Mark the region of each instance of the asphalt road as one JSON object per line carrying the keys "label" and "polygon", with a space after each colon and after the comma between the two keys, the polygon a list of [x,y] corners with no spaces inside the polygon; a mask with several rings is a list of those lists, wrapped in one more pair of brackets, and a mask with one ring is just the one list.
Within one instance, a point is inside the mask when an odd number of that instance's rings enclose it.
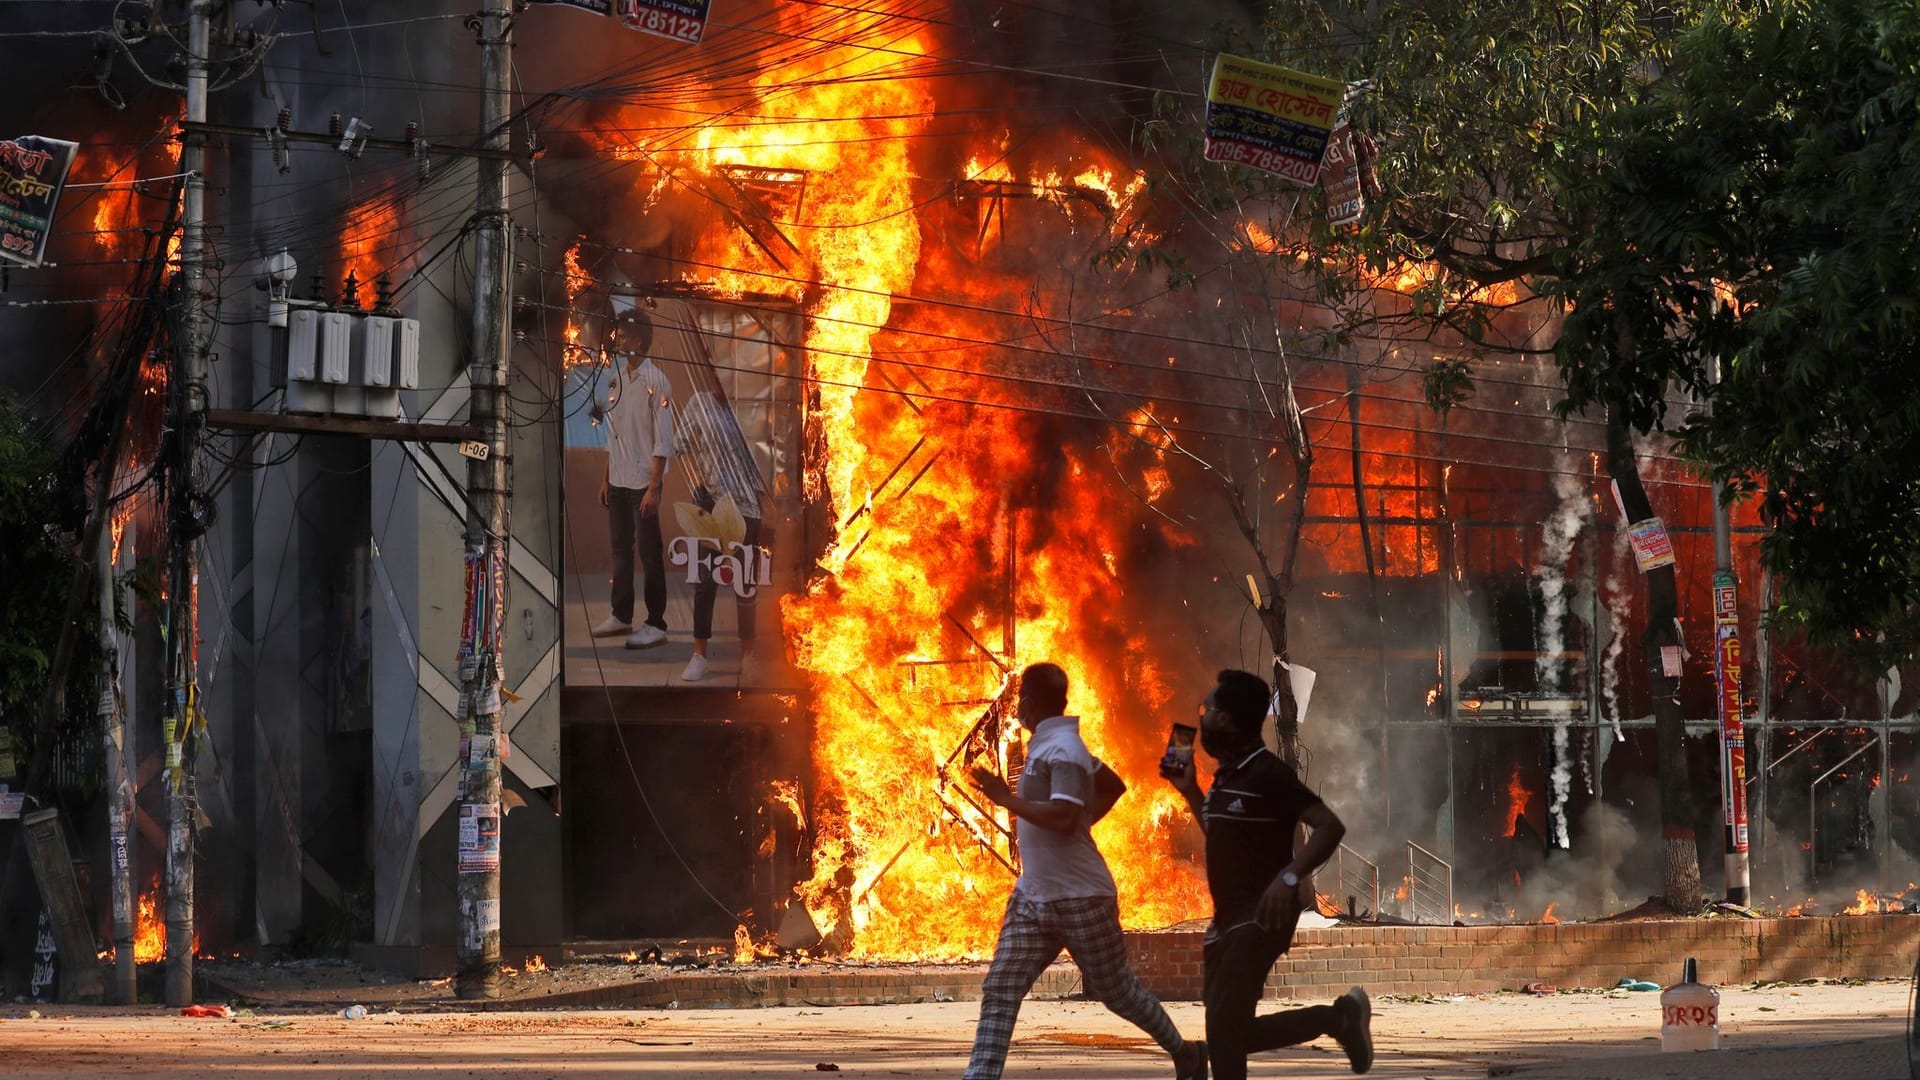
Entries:
{"label": "asphalt road", "polygon": [[[964,1066],[978,1007],[970,1001],[866,1007],[680,1011],[378,1012],[357,1022],[319,1011],[255,1012],[224,1019],[193,1019],[158,1009],[87,1009],[17,1005],[0,1007],[0,1073],[17,1078],[231,1076],[277,1080],[396,1076],[412,1078],[789,1077],[830,1072],[867,1077],[958,1077]],[[1379,1053],[1373,1076],[1396,1078],[1513,1076],[1533,1080],[1659,1080],[1663,1077],[1907,1079],[1903,1034],[1910,986],[1887,982],[1862,985],[1778,986],[1723,990],[1723,1052],[1659,1056],[1657,994],[1562,993],[1546,996],[1500,995],[1429,1001],[1377,1000],[1374,1030]],[[1091,1002],[1030,1002],[1023,1014],[1006,1074],[1009,1080],[1168,1077],[1168,1061],[1144,1036]],[[1254,1079],[1351,1076],[1337,1046],[1324,1041],[1255,1058]],[[1184,1031],[1200,1033],[1201,1009],[1189,1002],[1169,1006]]]}

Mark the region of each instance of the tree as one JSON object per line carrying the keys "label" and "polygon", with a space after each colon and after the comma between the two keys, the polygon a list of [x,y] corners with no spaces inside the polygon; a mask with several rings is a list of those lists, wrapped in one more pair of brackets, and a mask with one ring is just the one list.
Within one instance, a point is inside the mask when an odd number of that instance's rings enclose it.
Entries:
{"label": "tree", "polygon": [[[1573,3],[1503,0],[1470,5],[1418,0],[1386,5],[1325,5],[1304,0],[1274,0],[1267,17],[1268,52],[1275,57],[1311,56],[1320,73],[1368,85],[1351,110],[1356,125],[1377,140],[1382,192],[1355,229],[1316,224],[1299,235],[1301,263],[1319,277],[1318,292],[1343,313],[1328,338],[1418,338],[1466,348],[1541,356],[1557,355],[1556,342],[1515,333],[1515,313],[1550,320],[1567,297],[1569,260],[1600,225],[1577,193],[1609,163],[1601,150],[1610,115],[1644,95],[1658,73],[1673,26],[1687,18],[1689,5],[1648,6],[1614,0]],[[1662,652],[1678,645],[1677,592],[1670,566],[1648,573],[1647,630],[1641,645],[1652,678],[1660,779],[1665,899],[1681,911],[1699,907],[1699,866],[1678,679],[1664,675]],[[1632,447],[1631,431],[1650,431],[1657,421],[1636,400],[1600,394],[1579,401],[1605,415],[1609,468],[1631,519],[1653,516]],[[1456,358],[1437,361],[1428,377],[1429,398],[1442,409],[1472,394],[1471,364]],[[1381,279],[1412,270],[1403,303],[1381,304]],[[1632,352],[1632,339],[1613,343],[1623,356]]]}
{"label": "tree", "polygon": [[0,579],[8,583],[0,600],[0,729],[8,733],[18,764],[24,766],[32,740],[33,720],[41,708],[52,661],[52,647],[68,605],[67,587],[77,562],[72,537],[57,524],[72,519],[72,509],[59,493],[54,458],[28,429],[17,410],[0,399]]}
{"label": "tree", "polygon": [[[77,695],[52,695],[62,623],[75,617],[69,593],[81,562],[74,551],[77,501],[61,483],[57,460],[8,401],[0,397],[0,581],[6,584],[0,591],[0,756],[13,762],[0,767],[0,781],[45,804],[53,801],[45,777],[56,746],[79,752],[98,744],[91,726],[91,697],[83,691],[95,672],[89,652],[70,665],[60,690],[80,689]],[[11,994],[24,987],[31,967],[33,912],[25,851],[17,827],[0,850],[0,976]],[[68,701],[87,703],[85,708],[65,708]],[[93,609],[83,608],[77,614],[86,618]]]}
{"label": "tree", "polygon": [[[1561,352],[1571,407],[1622,400],[1640,428],[1666,423],[1663,397],[1671,383],[1681,383],[1712,405],[1673,422],[1687,454],[1727,483],[1731,498],[1755,496],[1768,533],[1761,554],[1782,589],[1772,618],[1804,628],[1813,641],[1849,648],[1880,669],[1912,654],[1920,635],[1920,328],[1920,9],[1899,0],[1718,4],[1677,39],[1668,74],[1643,99],[1607,118],[1607,167],[1576,184],[1597,229],[1565,261],[1572,303]],[[1714,385],[1708,368],[1717,357],[1725,379]]]}

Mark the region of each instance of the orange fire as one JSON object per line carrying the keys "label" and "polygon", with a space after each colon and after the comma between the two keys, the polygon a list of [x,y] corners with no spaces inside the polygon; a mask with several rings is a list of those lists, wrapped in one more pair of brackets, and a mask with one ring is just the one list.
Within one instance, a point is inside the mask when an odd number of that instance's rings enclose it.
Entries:
{"label": "orange fire", "polygon": [[375,298],[374,283],[384,274],[392,280],[395,266],[405,249],[399,204],[391,199],[375,198],[355,205],[347,211],[339,238],[340,277],[333,287],[341,288],[348,273],[352,274],[361,290],[359,301],[363,307],[371,307]]}
{"label": "orange fire", "polygon": [[579,239],[564,252],[565,284],[568,308],[563,351],[563,362],[568,366],[591,362],[594,358],[580,342],[582,330],[575,308],[577,298],[595,283],[579,260],[581,243]]}
{"label": "orange fire", "polygon": [[535,954],[526,958],[524,971],[529,974],[541,973],[547,971],[548,967],[542,955]]}
{"label": "orange fire", "polygon": [[[770,63],[750,86],[729,86],[711,124],[668,134],[639,106],[612,109],[597,121],[607,154],[646,167],[631,196],[641,213],[674,190],[714,206],[713,223],[683,246],[685,282],[710,294],[778,296],[805,310],[810,444],[822,448],[806,479],[806,494],[838,527],[807,590],[784,604],[794,661],[812,683],[814,802],[775,793],[814,836],[813,874],[799,892],[818,929],[862,957],[976,957],[991,949],[1013,875],[991,849],[1002,825],[961,799],[965,775],[942,768],[1021,665],[1045,659],[1064,666],[1088,745],[1134,785],[1095,833],[1118,882],[1122,917],[1129,926],[1163,926],[1207,913],[1206,895],[1191,850],[1190,814],[1154,773],[1176,688],[1152,628],[1114,618],[1128,552],[1137,549],[1135,519],[1113,512],[1111,448],[1058,439],[1042,386],[1004,386],[981,371],[1000,360],[992,343],[1032,339],[1031,314],[1085,311],[1027,274],[998,271],[984,253],[1015,244],[1019,222],[962,189],[1007,184],[1031,213],[1114,230],[1147,188],[1144,176],[1061,139],[1010,163],[1004,131],[942,154],[921,152],[937,85],[919,78],[940,24],[857,17],[834,5],[775,5],[776,31],[820,46]],[[1175,484],[1167,432],[1147,406],[1132,413],[1128,476],[1141,503],[1164,505]],[[1362,464],[1368,472],[1406,465],[1370,490],[1366,510],[1398,520],[1414,515],[1415,449],[1370,426]],[[1374,532],[1389,574],[1431,573],[1438,567],[1438,536],[1398,525]],[[1324,564],[1352,557],[1351,530],[1308,539]],[[1006,731],[982,756],[1004,762],[1018,737]],[[577,248],[565,258],[569,299],[581,288]],[[739,959],[762,955],[743,926],[731,950]],[[939,211],[959,224],[942,239],[924,225]]]}
{"label": "orange fire", "polygon": [[1882,906],[1878,897],[1874,892],[1864,889],[1857,890],[1855,902],[1844,909],[1842,914],[1851,915],[1862,915],[1877,914],[1881,912]]}
{"label": "orange fire", "polygon": [[164,923],[159,913],[159,889],[157,879],[137,898],[134,946],[136,963],[148,963],[164,959],[166,951],[166,933]]}
{"label": "orange fire", "polygon": [[1549,903],[1539,921],[1543,924],[1557,924],[1563,921],[1554,914],[1557,907],[1557,902],[1555,903]]}
{"label": "orange fire", "polygon": [[[1450,304],[1469,302],[1499,307],[1515,305],[1523,298],[1520,288],[1515,282],[1502,282],[1486,285],[1474,285],[1457,276],[1447,277],[1436,263],[1399,259],[1379,272],[1365,266],[1353,267],[1358,279],[1369,289],[1408,296],[1441,282]],[[1311,257],[1307,252],[1295,249],[1283,238],[1258,221],[1247,220],[1241,223],[1244,233],[1239,245],[1248,251],[1271,255],[1290,255],[1304,266]]]}
{"label": "orange fire", "polygon": [[1507,818],[1503,835],[1510,837],[1516,835],[1519,823],[1525,814],[1531,796],[1522,779],[1522,766],[1515,762],[1507,787],[1508,804],[1506,812]]}
{"label": "orange fire", "polygon": [[750,929],[744,924],[738,924],[735,929],[731,957],[735,964],[750,964],[762,959],[772,958],[777,955],[777,949],[768,941],[756,942]]}
{"label": "orange fire", "polygon": [[[135,910],[134,951],[136,963],[160,962],[166,958],[166,929],[162,907],[162,892],[157,875],[137,897]],[[196,923],[192,948],[193,953],[198,956],[201,951],[201,937]]]}
{"label": "orange fire", "polygon": [[[1089,746],[1135,785],[1096,832],[1120,888],[1122,917],[1131,925],[1169,925],[1207,910],[1196,869],[1172,853],[1172,836],[1191,827],[1178,795],[1150,779],[1160,750],[1159,714],[1173,696],[1143,628],[1115,629],[1111,609],[1126,526],[1109,511],[1100,482],[1113,466],[1093,448],[1064,448],[1062,495],[1044,510],[1025,506],[1043,422],[1022,410],[959,405],[996,391],[970,369],[986,361],[985,347],[938,358],[944,371],[910,364],[918,349],[889,343],[918,333],[945,341],[1002,341],[1018,336],[992,313],[1022,311],[1033,281],[1005,279],[953,252],[923,249],[918,139],[936,88],[913,75],[936,45],[925,23],[854,18],[837,8],[776,6],[782,32],[843,43],[771,64],[752,86],[752,106],[663,146],[646,144],[647,119],[623,114],[605,128],[610,153],[658,168],[662,183],[642,182],[634,194],[649,203],[667,182],[737,209],[742,184],[758,185],[771,212],[727,217],[692,240],[686,277],[718,295],[771,294],[805,306],[805,362],[816,394],[807,421],[824,451],[806,477],[806,493],[841,525],[809,590],[786,603],[795,661],[814,689],[816,800],[805,815],[814,836],[814,875],[799,891],[818,928],[862,956],[971,957],[990,951],[1013,875],[982,842],[999,829],[955,794],[966,778],[940,770],[1020,665],[1047,658],[1066,668]],[[997,144],[980,148],[957,181],[1001,182],[1025,188],[1029,214],[1120,213],[1146,186],[1138,174],[1080,154],[1018,177]],[[998,239],[987,209],[964,229],[970,248],[985,249]],[[1143,469],[1141,489],[1157,500],[1173,482],[1167,469]],[[899,469],[927,436],[939,460]],[[895,297],[908,293],[954,300],[896,309]],[[924,387],[927,399],[907,403],[886,384]],[[736,935],[736,957],[761,955],[749,935]],[[1007,744],[984,748],[998,760]]]}

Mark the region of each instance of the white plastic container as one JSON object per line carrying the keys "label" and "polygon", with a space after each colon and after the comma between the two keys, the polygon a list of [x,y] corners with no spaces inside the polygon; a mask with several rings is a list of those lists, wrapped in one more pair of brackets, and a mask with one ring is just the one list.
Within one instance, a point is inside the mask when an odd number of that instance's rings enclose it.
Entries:
{"label": "white plastic container", "polygon": [[1720,1049],[1720,1033],[1718,1023],[1719,994],[1715,988],[1697,982],[1697,961],[1689,957],[1684,963],[1683,981],[1667,988],[1661,995],[1662,1018],[1661,1039],[1663,1052],[1715,1050]]}

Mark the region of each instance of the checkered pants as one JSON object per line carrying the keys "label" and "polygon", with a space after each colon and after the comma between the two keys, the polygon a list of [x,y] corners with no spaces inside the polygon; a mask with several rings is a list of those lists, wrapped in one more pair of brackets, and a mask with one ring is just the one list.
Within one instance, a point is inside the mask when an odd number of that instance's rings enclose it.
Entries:
{"label": "checkered pants", "polygon": [[993,960],[983,986],[980,1018],[970,1061],[963,1080],[999,1080],[1021,1003],[1033,984],[1065,947],[1079,967],[1085,991],[1144,1031],[1172,1055],[1184,1045],[1181,1036],[1156,997],[1141,985],[1127,963],[1115,897],[1076,898],[1044,903],[1031,900],[1016,890],[1008,904]]}

